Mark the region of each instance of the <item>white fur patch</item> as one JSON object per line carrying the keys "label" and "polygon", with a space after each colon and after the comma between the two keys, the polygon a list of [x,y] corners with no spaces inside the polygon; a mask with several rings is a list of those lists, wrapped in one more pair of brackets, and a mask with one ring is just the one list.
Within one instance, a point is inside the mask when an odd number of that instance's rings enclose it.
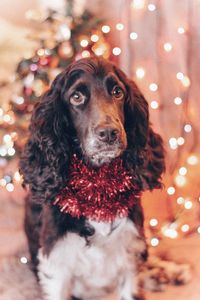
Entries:
{"label": "white fur patch", "polygon": [[95,234],[89,240],[89,245],[84,238],[74,233],[69,233],[63,238],[58,241],[48,257],[43,254],[41,248],[38,255],[39,261],[39,277],[43,290],[46,295],[46,299],[51,300],[68,300],[73,295],[82,299],[95,299],[98,297],[103,297],[118,287],[120,298],[118,299],[131,300],[131,294],[137,293],[137,283],[132,282],[135,274],[136,274],[135,253],[142,252],[145,248],[144,242],[139,239],[138,231],[132,222],[125,218],[116,221],[111,224],[107,223],[90,221],[89,222],[95,229]]}

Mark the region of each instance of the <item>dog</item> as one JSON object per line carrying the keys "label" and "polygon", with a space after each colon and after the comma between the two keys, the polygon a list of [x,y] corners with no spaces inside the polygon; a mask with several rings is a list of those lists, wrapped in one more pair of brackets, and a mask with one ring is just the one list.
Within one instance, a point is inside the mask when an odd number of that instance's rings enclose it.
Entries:
{"label": "dog", "polygon": [[99,168],[103,165],[109,165],[116,157],[121,157],[124,165],[128,171],[134,178],[134,182],[141,191],[162,187],[161,176],[165,169],[163,141],[161,137],[153,131],[149,118],[148,103],[135,83],[131,80],[114,64],[101,58],[93,57],[81,59],[72,63],[60,74],[54,80],[50,88],[44,95],[34,109],[30,126],[30,135],[20,161],[20,171],[23,176],[24,183],[29,189],[25,210],[25,230],[28,240],[32,265],[42,288],[45,299],[50,300],[86,300],[105,299],[106,295],[117,290],[119,300],[138,300],[143,298],[139,291],[137,279],[140,265],[147,259],[147,248],[145,240],[143,225],[144,220],[142,207],[139,199],[133,208],[129,208],[127,216],[108,222],[97,221],[84,216],[74,217],[67,213],[61,212],[58,206],[52,204],[60,191],[66,186],[70,162],[74,153],[93,168]]}

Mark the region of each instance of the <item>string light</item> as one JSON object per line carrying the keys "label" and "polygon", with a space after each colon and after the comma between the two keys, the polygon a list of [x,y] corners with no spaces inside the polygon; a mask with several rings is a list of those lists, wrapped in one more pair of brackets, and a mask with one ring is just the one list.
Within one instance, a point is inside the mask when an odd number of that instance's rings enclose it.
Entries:
{"label": "string light", "polygon": [[190,85],[190,80],[188,76],[184,76],[182,80],[181,81],[182,85],[185,87],[189,87]]}
{"label": "string light", "polygon": [[13,192],[14,190],[14,185],[12,183],[8,183],[6,186],[7,191],[9,192]]}
{"label": "string light", "polygon": [[81,55],[82,55],[83,58],[90,57],[90,52],[88,50],[84,50]]}
{"label": "string light", "polygon": [[27,264],[28,263],[28,259],[24,256],[20,258],[20,262],[23,264]]}
{"label": "string light", "polygon": [[159,239],[155,237],[151,239],[151,246],[155,247],[159,245]]}
{"label": "string light", "polygon": [[176,78],[179,80],[183,80],[184,78],[184,74],[182,72],[178,72],[176,75]]}
{"label": "string light", "polygon": [[179,170],[179,174],[184,176],[185,175],[187,174],[187,168],[183,167],[182,166]]}
{"label": "string light", "polygon": [[184,131],[188,133],[192,131],[192,126],[189,124],[185,124],[184,129]]}
{"label": "string light", "polygon": [[150,91],[154,92],[157,91],[158,87],[156,83],[151,83],[149,86]]}
{"label": "string light", "polygon": [[124,29],[124,25],[122,23],[118,23],[117,25],[116,23],[116,28],[118,31],[122,31]]}
{"label": "string light", "polygon": [[176,138],[173,137],[169,139],[169,142],[170,148],[174,150],[178,148],[176,147],[178,147]]}
{"label": "string light", "polygon": [[130,35],[130,39],[132,40],[136,40],[138,38],[138,34],[135,32],[131,32]]}
{"label": "string light", "polygon": [[132,0],[132,7],[135,9],[139,10],[144,8],[145,4],[145,0]]}
{"label": "string light", "polygon": [[140,67],[136,69],[136,75],[138,79],[142,79],[145,75],[145,71],[144,68]]}
{"label": "string light", "polygon": [[14,177],[15,181],[20,182],[21,180],[21,176],[19,172],[17,170],[14,174]]}
{"label": "string light", "polygon": [[156,8],[155,4],[150,3],[149,5],[148,3],[148,10],[152,12],[156,10]]}
{"label": "string light", "polygon": [[103,25],[102,28],[102,32],[105,33],[109,33],[111,29],[110,26],[106,25]]}
{"label": "string light", "polygon": [[186,200],[184,204],[185,209],[189,210],[190,209],[191,209],[193,205],[192,201],[188,200]]}
{"label": "string light", "polygon": [[164,236],[169,237],[169,238],[174,239],[178,237],[178,233],[176,229],[177,228],[177,224],[175,223],[171,223],[173,224],[168,224],[162,227],[161,230]]}
{"label": "string light", "polygon": [[169,186],[171,187],[168,187],[167,192],[170,196],[171,195],[175,194],[175,190],[176,191],[174,187],[173,186]]}
{"label": "string light", "polygon": [[119,47],[115,47],[115,49],[114,47],[112,51],[115,56],[117,56],[121,54],[121,49]]}
{"label": "string light", "polygon": [[163,45],[164,49],[166,52],[170,52],[172,49],[172,44],[168,42]]}
{"label": "string light", "polygon": [[185,200],[183,197],[178,197],[177,200],[177,204],[181,205],[184,204]]}
{"label": "string light", "polygon": [[185,139],[182,137],[178,137],[177,139],[177,143],[180,147],[181,146],[185,143]]}
{"label": "string light", "polygon": [[199,160],[197,156],[195,155],[190,155],[187,159],[188,164],[192,165],[196,165],[197,164]]}
{"label": "string light", "polygon": [[176,97],[175,99],[174,97],[174,103],[177,105],[181,105],[182,103],[182,99],[180,97]]}
{"label": "string light", "polygon": [[197,231],[200,235],[200,225],[197,229]]}
{"label": "string light", "polygon": [[178,27],[177,32],[180,34],[184,34],[185,32],[185,31],[184,27]]}
{"label": "string light", "polygon": [[185,224],[181,226],[181,231],[184,232],[188,232],[190,228],[191,227],[187,224]]}
{"label": "string light", "polygon": [[99,40],[99,36],[97,34],[93,34],[91,37],[91,41],[95,43],[96,42]]}
{"label": "string light", "polygon": [[175,179],[175,181],[177,185],[177,186],[181,187],[185,185],[186,183],[186,178],[185,177],[181,175],[177,175]]}
{"label": "string light", "polygon": [[151,102],[150,105],[152,109],[158,109],[159,105],[159,103],[158,102],[154,100],[154,101]]}
{"label": "string light", "polygon": [[150,226],[154,227],[158,225],[158,220],[156,218],[152,218],[149,222]]}
{"label": "string light", "polygon": [[84,39],[80,41],[81,48],[82,46],[83,48],[88,46],[89,44],[88,40]]}

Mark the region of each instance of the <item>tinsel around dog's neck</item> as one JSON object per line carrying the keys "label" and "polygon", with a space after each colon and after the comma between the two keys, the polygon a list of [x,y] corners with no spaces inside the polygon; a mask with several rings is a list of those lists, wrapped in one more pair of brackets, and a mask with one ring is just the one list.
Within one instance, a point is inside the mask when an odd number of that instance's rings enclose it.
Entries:
{"label": "tinsel around dog's neck", "polygon": [[61,212],[69,214],[73,217],[78,218],[82,216],[96,221],[111,222],[118,218],[127,217],[130,209],[132,209],[140,197],[140,191],[134,184],[132,176],[128,174],[128,172],[123,165],[123,162],[121,158],[116,158],[109,164],[105,164],[98,168],[94,168],[81,160],[75,155],[73,155],[69,170],[69,176],[65,187],[57,196],[53,204],[58,206]]}

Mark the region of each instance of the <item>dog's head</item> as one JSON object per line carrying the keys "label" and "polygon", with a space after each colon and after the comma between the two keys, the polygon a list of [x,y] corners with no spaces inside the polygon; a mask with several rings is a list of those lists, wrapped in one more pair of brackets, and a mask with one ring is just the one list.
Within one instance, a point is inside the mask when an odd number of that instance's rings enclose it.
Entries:
{"label": "dog's head", "polygon": [[118,156],[122,156],[126,166],[135,176],[142,189],[160,187],[160,176],[164,169],[164,159],[162,141],[159,135],[154,133],[149,123],[148,103],[134,82],[127,78],[125,74],[112,63],[98,58],[87,58],[74,62],[63,72],[56,77],[50,89],[43,97],[34,110],[30,128],[31,134],[21,161],[21,169],[26,183],[29,183],[33,190],[38,190],[39,180],[49,190],[48,186],[54,186],[54,190],[66,180],[67,174],[67,168],[72,152],[77,151],[94,166],[99,166],[110,161]]}

